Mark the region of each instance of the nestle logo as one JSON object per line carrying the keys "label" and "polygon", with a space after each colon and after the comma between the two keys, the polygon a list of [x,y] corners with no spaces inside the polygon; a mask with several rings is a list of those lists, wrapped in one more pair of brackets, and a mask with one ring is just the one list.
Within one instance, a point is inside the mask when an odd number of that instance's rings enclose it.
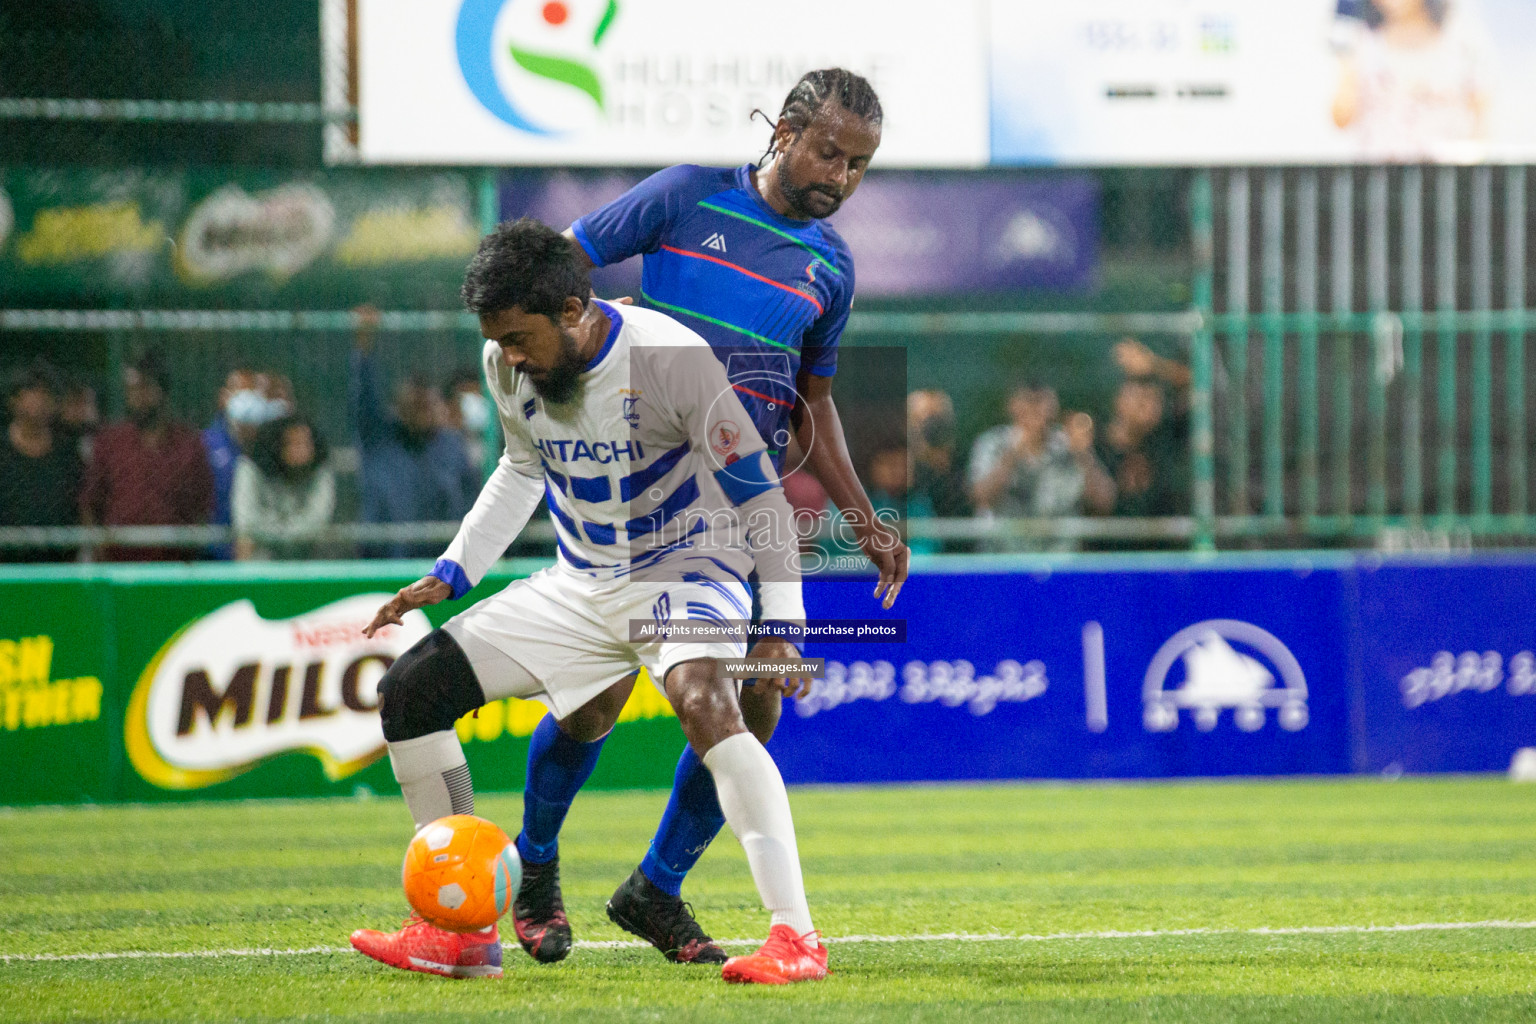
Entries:
{"label": "nestle logo", "polygon": [[[358,619],[345,622],[318,622],[312,625],[296,620],[292,625],[292,636],[295,647],[317,649],[343,644],[361,642],[362,630],[370,620]],[[390,631],[397,628],[391,625],[380,630],[375,636],[387,638]]]}

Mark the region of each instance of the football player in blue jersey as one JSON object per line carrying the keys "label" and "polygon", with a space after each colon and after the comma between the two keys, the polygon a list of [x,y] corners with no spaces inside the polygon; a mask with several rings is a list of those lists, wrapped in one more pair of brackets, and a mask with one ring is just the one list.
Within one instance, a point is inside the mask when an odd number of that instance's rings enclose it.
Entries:
{"label": "football player in blue jersey", "polygon": [[[853,299],[855,274],[851,253],[826,220],[856,191],[881,141],[882,108],[868,80],[836,68],[807,72],[786,96],[763,161],[736,167],[673,166],[656,173],[610,204],[577,220],[567,232],[594,267],[643,256],[642,296],[645,303],[672,316],[707,339],[781,472],[791,437],[797,441],[811,470],[850,525],[881,576],[873,594],[889,608],[907,577],[909,552],[894,529],[878,520],[851,463],[831,390],[839,342]],[[522,831],[517,841],[525,872],[513,915],[520,942],[534,958],[547,963],[566,958],[572,941],[559,886],[557,835],[572,800],[595,766],[611,716],[585,727],[580,715],[559,723],[550,715],[538,725],[530,745]],[[680,758],[669,803],[645,859],[607,904],[609,918],[679,962],[724,963],[726,955],[701,928],[680,896],[682,881],[725,822],[711,776],[690,747]],[[743,690],[741,705],[747,727],[766,744],[779,721],[784,681],[761,680]],[[783,657],[782,640],[766,639],[753,648],[753,657]],[[616,685],[610,701],[622,704],[635,680]]]}

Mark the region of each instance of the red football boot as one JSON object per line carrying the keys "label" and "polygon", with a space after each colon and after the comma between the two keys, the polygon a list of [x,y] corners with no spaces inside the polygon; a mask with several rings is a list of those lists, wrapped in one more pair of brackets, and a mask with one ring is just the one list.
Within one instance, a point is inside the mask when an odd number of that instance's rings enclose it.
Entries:
{"label": "red football boot", "polygon": [[789,925],[780,924],[771,926],[769,938],[755,954],[730,958],[722,969],[722,977],[726,982],[741,983],[784,984],[825,978],[828,973],[828,951],[824,944],[812,947],[804,940],[817,934],[813,933],[800,937]]}
{"label": "red football boot", "polygon": [[497,931],[494,926],[488,931],[463,934],[439,929],[413,914],[398,932],[386,933],[369,929],[359,929],[350,936],[351,945],[365,955],[392,967],[456,978],[499,977],[502,973],[502,954]]}

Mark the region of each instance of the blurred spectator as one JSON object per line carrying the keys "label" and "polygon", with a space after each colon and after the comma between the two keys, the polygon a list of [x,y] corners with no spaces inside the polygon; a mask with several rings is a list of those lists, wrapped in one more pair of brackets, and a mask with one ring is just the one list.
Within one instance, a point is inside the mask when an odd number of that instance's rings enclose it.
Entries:
{"label": "blurred spectator", "polygon": [[[907,449],[902,444],[888,444],[880,446],[869,459],[864,479],[868,496],[876,516],[883,521],[896,525],[905,519],[910,480]],[[827,525],[815,545],[827,557],[851,556],[863,563],[866,558],[856,539],[855,533],[841,512],[826,501],[825,492],[821,491]],[[809,476],[802,471],[790,476]],[[786,479],[786,496],[790,490]]]}
{"label": "blurred spectator", "polygon": [[[273,396],[273,378],[247,367],[240,367],[230,371],[218,395],[219,412],[202,434],[215,484],[215,507],[211,522],[217,525],[231,525],[231,498],[237,463],[242,454],[249,451],[259,428],[264,424],[285,414],[291,404]],[[227,559],[234,556],[232,545],[223,544],[214,546],[212,553],[215,558]]]}
{"label": "blurred spectator", "polygon": [[292,380],[284,374],[268,373],[263,375],[263,394],[279,413],[279,415],[286,415],[296,410]]}
{"label": "blurred spectator", "polygon": [[[1158,356],[1137,340],[1126,337],[1115,346],[1112,357],[1125,376],[1115,395],[1113,414],[1096,449],[1098,457],[1116,482],[1114,514],[1127,516],[1168,516],[1187,511],[1189,489],[1187,435],[1183,429],[1182,405],[1191,378],[1187,366]],[[1180,397],[1175,415],[1169,415],[1166,388],[1172,388]]]}
{"label": "blurred spectator", "polygon": [[[110,526],[149,525],[205,525],[214,507],[214,484],[206,453],[197,429],[171,418],[167,403],[166,370],[157,353],[148,351],[124,370],[127,420],[106,426],[99,435],[85,477],[81,499],[85,522]],[[192,556],[190,548],[108,548],[101,557],[112,561],[151,560],[184,560]]]}
{"label": "blurred spectator", "polygon": [[[392,405],[386,403],[382,374],[373,353],[373,341],[378,322],[377,310],[359,309],[359,328],[353,353],[349,395],[349,413],[361,457],[362,521],[370,523],[437,522],[459,520],[467,513],[479,491],[481,474],[471,466],[460,433],[445,426],[440,393],[416,377],[398,384]],[[364,553],[371,557],[432,557],[441,552],[442,542],[393,543],[367,546]]]}
{"label": "blurred spectator", "polygon": [[[71,526],[79,524],[79,496],[83,466],[70,436],[56,428],[56,412],[63,384],[58,373],[48,364],[40,360],[13,373],[5,386],[6,432],[0,448],[0,527],[29,526]],[[0,561],[23,562],[69,561],[77,554],[69,548],[0,548]]]}
{"label": "blurred spectator", "polygon": [[258,375],[252,368],[240,367],[229,371],[217,397],[218,411],[210,425],[203,430],[202,437],[215,481],[216,505],[213,522],[224,524],[229,523],[229,496],[235,470],[235,464],[244,447],[251,439],[252,435],[248,430],[243,439],[237,436],[239,429],[229,418],[229,403],[235,395],[241,395],[258,389]]}
{"label": "blurred spectator", "polygon": [[786,450],[782,483],[786,499],[790,504],[796,527],[802,539],[801,550],[810,550],[816,546],[816,537],[829,512],[829,497],[817,478],[804,466],[806,461],[803,451],[792,436]]}
{"label": "blurred spectator", "polygon": [[870,460],[868,474],[869,486],[868,495],[877,514],[884,510],[894,514],[898,518],[906,518],[906,507],[910,486],[909,466],[907,449],[901,445],[890,445],[879,448]]}
{"label": "blurred spectator", "polygon": [[100,415],[97,394],[94,386],[79,380],[71,380],[66,384],[59,410],[56,427],[72,444],[83,463],[88,463],[91,457],[96,433],[100,426]]}
{"label": "blurred spectator", "polygon": [[265,423],[257,431],[248,454],[239,457],[232,490],[232,516],[235,535],[235,557],[242,559],[289,559],[314,557],[317,534],[333,520],[336,502],[335,476],[329,465],[326,441],[310,420],[298,415],[288,415]]}
{"label": "blurred spectator", "polygon": [[907,500],[907,515],[913,518],[943,517],[948,518],[969,516],[972,512],[965,481],[955,450],[955,414],[950,396],[942,390],[919,390],[907,395],[908,436],[911,453],[911,486]]}
{"label": "blurred spectator", "polygon": [[486,432],[493,414],[492,402],[486,397],[481,373],[471,365],[455,371],[444,388],[445,413],[447,425],[461,434],[470,464],[476,472],[483,475],[486,449]]}
{"label": "blurred spectator", "polygon": [[[974,443],[967,474],[972,498],[981,515],[1001,517],[1048,517],[1110,512],[1114,503],[1114,483],[1093,455],[1094,424],[1086,413],[1069,413],[1063,426],[1056,423],[1060,404],[1051,387],[1027,385],[1015,389],[1007,404],[1011,422],[983,432]],[[1070,543],[1011,542],[987,548],[1072,550],[1076,545]]]}

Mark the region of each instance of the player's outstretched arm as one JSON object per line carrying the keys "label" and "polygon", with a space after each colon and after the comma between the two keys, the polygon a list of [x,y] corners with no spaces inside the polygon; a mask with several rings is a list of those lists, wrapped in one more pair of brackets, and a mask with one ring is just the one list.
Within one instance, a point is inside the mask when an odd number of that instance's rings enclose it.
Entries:
{"label": "player's outstretched arm", "polygon": [[800,397],[793,415],[796,435],[812,472],[853,529],[861,548],[881,574],[873,595],[888,609],[892,606],[907,578],[910,552],[897,531],[877,518],[849,457],[841,421],[831,394],[831,377],[802,372],[797,383]]}
{"label": "player's outstretched arm", "polygon": [[370,638],[380,629],[389,624],[401,624],[404,613],[426,606],[461,597],[479,581],[525,525],[542,493],[540,485],[517,469],[515,461],[504,454],[453,541],[431,574],[403,588],[379,609],[372,621],[362,632]]}
{"label": "player's outstretched arm", "polygon": [[542,474],[536,478],[525,473],[510,454],[504,453],[461,525],[458,532],[434,567],[432,575],[449,586],[451,598],[459,599],[481,580],[526,525],[543,493]]}
{"label": "player's outstretched arm", "polygon": [[364,636],[372,638],[379,629],[391,624],[401,625],[404,613],[438,603],[451,597],[451,586],[434,576],[427,576],[403,588],[379,609],[372,621],[363,630]]}
{"label": "player's outstretched arm", "polygon": [[508,386],[501,381],[500,348],[493,342],[488,342],[484,354],[487,378],[503,428],[506,447],[456,534],[431,574],[450,586],[451,598],[458,599],[479,582],[525,526],[543,494],[543,466],[520,418],[508,414],[504,395]]}

